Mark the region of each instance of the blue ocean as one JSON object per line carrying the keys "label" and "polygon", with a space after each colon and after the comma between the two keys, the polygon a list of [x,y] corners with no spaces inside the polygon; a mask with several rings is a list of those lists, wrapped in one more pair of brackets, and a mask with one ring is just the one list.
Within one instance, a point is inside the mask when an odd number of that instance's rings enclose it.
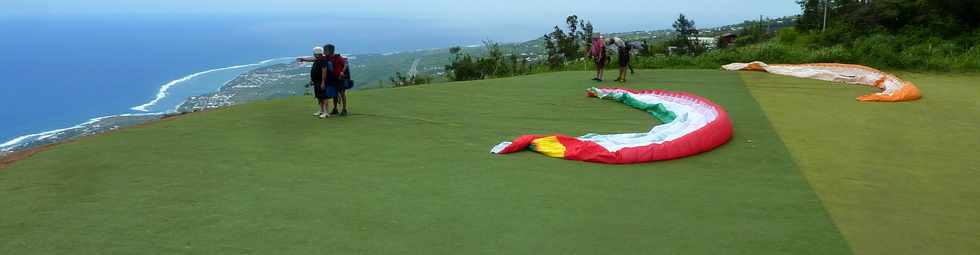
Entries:
{"label": "blue ocean", "polygon": [[176,16],[51,16],[40,17],[0,17],[0,142],[9,144],[17,139],[51,130],[67,128],[97,117],[124,114],[146,114],[172,111],[188,97],[215,91],[239,74],[266,65],[291,61],[297,56],[308,55],[311,48],[328,42],[336,44],[343,54],[377,53],[476,44],[486,39],[515,40],[519,38],[491,37],[495,32],[490,30],[470,31],[429,20],[313,16],[285,17],[192,15]]}

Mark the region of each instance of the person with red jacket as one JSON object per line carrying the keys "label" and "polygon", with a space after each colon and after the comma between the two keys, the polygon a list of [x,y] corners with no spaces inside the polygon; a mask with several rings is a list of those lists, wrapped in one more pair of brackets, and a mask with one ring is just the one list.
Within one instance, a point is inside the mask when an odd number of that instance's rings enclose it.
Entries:
{"label": "person with red jacket", "polygon": [[593,58],[596,68],[596,77],[592,79],[599,82],[603,81],[604,71],[605,66],[607,59],[605,51],[605,42],[603,37],[598,33],[593,35],[591,47],[589,51],[589,55]]}
{"label": "person with red jacket", "polygon": [[[335,46],[331,44],[324,45],[326,59],[327,58],[331,72],[326,78],[325,81],[328,87],[332,87],[333,92],[336,96],[333,102],[333,110],[330,114],[338,114],[341,116],[345,116],[349,114],[347,110],[346,87],[345,83],[348,78],[345,71],[347,68],[347,59],[339,54],[335,54]],[[342,106],[342,110],[338,112],[338,101]]]}

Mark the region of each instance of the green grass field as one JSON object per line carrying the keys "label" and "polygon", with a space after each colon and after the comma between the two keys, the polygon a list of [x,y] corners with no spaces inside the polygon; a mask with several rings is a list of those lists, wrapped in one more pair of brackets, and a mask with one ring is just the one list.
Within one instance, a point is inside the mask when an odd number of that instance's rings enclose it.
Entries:
{"label": "green grass field", "polygon": [[750,90],[760,103],[780,135],[857,254],[980,254],[980,187],[976,184],[980,177],[980,128],[980,76],[948,74],[904,74],[903,77],[917,84],[924,96],[923,100],[907,103],[860,103],[853,101],[856,96],[872,92],[872,88],[774,76],[762,73],[741,73]]}
{"label": "green grass field", "polygon": [[679,160],[625,166],[605,165],[555,159],[529,152],[494,156],[488,152],[495,143],[529,133],[635,132],[648,130],[656,121],[644,113],[615,102],[584,97],[584,89],[592,85],[589,72],[564,72],[503,79],[354,92],[351,96],[353,116],[323,120],[312,119],[313,101],[306,97],[255,103],[187,116],[60,145],[0,171],[0,254],[653,254],[977,254],[978,190],[970,181],[978,178],[976,152],[978,117],[976,78],[911,75],[927,97],[919,102],[891,104],[857,103],[853,98],[871,89],[748,73],[712,71],[661,70],[639,72],[627,87],[692,91],[726,107],[736,127],[733,141],[711,152]]}

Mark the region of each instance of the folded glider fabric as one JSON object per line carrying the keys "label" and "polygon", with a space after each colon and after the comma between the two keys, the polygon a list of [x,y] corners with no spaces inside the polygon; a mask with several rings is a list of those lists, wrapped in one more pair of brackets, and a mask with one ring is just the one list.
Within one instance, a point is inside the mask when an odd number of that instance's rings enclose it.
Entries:
{"label": "folded glider fabric", "polygon": [[883,91],[858,97],[858,101],[873,101],[892,102],[918,100],[921,96],[919,89],[912,83],[901,79],[893,75],[870,67],[859,65],[831,63],[797,64],[768,64],[756,61],[749,63],[734,63],[722,66],[723,69],[732,71],[741,70],[763,71],[775,74],[837,82],[867,85],[879,88]]}
{"label": "folded glider fabric", "polygon": [[724,144],[731,139],[733,132],[732,124],[726,111],[718,105],[704,98],[689,93],[660,90],[637,90],[617,88],[592,88],[587,90],[589,96],[615,100],[649,113],[663,124],[655,126],[647,133],[610,134],[588,134],[577,138],[563,135],[525,135],[508,142],[501,142],[490,151],[496,154],[507,154],[529,149],[552,157],[583,161],[613,164],[626,164],[675,159],[706,152]]}

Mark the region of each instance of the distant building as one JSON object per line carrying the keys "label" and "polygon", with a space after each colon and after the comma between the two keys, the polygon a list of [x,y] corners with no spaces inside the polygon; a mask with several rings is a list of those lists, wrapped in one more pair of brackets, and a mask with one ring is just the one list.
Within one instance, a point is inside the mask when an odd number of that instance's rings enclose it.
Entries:
{"label": "distant building", "polygon": [[718,39],[714,37],[692,37],[688,39],[691,40],[695,40],[707,50],[711,50],[715,48],[716,48]]}
{"label": "distant building", "polygon": [[[736,37],[736,35],[732,33],[727,33],[717,37],[689,37],[689,40],[694,41],[701,45],[704,49],[709,51],[718,48],[718,46],[726,47],[732,43]],[[680,48],[673,46],[669,46],[667,49],[667,54],[672,55],[676,53]]]}
{"label": "distant building", "polygon": [[727,48],[734,43],[734,42],[737,37],[738,36],[733,33],[726,33],[718,37],[718,46],[722,48]]}

